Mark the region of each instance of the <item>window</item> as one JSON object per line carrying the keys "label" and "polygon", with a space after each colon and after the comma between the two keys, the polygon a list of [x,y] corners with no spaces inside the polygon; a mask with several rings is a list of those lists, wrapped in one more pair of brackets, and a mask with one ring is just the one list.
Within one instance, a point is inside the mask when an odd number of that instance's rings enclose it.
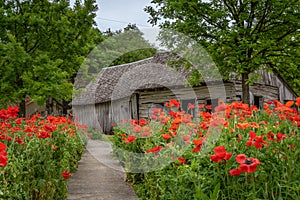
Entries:
{"label": "window", "polygon": [[215,99],[210,99],[206,100],[206,105],[211,105],[212,106],[212,110],[209,112],[214,111],[214,109],[217,105],[218,107],[218,99],[217,98]]}
{"label": "window", "polygon": [[255,96],[254,94],[254,101],[253,105],[254,105],[258,108],[262,108],[263,106],[263,97],[261,96]]}
{"label": "window", "polygon": [[241,101],[242,99],[242,95],[236,95],[236,99],[237,101]]}

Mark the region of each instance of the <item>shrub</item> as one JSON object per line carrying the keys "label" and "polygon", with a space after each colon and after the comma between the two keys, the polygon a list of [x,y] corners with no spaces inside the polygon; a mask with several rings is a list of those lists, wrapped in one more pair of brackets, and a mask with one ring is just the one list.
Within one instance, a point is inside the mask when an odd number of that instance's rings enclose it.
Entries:
{"label": "shrub", "polygon": [[[18,199],[22,200],[37,199],[64,199],[67,195],[67,180],[70,176],[72,172],[76,169],[84,149],[84,145],[82,139],[85,134],[83,125],[78,130],[73,120],[67,117],[58,117],[48,116],[46,119],[38,115],[33,116],[29,119],[21,118],[17,118],[18,107],[10,107],[6,110],[0,110],[0,146],[5,147],[0,154],[0,199]],[[3,159],[4,153],[7,160],[6,164],[1,158],[1,153]]]}
{"label": "shrub", "polygon": [[300,98],[295,102],[288,102],[285,106],[278,101],[270,101],[265,104],[263,110],[258,110],[255,106],[251,107],[238,101],[226,106],[221,100],[213,113],[210,107],[200,106],[199,119],[178,110],[180,103],[173,100],[166,104],[164,110],[154,109],[151,121],[131,120],[120,126],[115,127],[114,144],[115,155],[121,160],[140,199],[298,199],[300,192],[300,139],[299,129],[300,125],[300,112],[291,106],[300,106]]}

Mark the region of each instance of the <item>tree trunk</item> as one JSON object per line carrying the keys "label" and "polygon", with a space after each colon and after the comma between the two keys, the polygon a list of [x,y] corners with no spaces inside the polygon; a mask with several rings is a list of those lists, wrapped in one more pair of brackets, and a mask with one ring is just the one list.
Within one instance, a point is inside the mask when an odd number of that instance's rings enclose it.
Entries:
{"label": "tree trunk", "polygon": [[52,115],[53,113],[53,98],[51,97],[49,97],[46,102],[46,111],[47,115]]}
{"label": "tree trunk", "polygon": [[68,114],[69,104],[71,102],[63,100],[62,103],[63,107],[62,105],[62,114],[66,116]]}
{"label": "tree trunk", "polygon": [[243,103],[248,104],[250,104],[250,93],[249,84],[246,84],[246,82],[249,78],[249,74],[248,72],[244,72],[243,74],[242,72],[242,89]]}
{"label": "tree trunk", "polygon": [[26,107],[25,96],[19,104],[19,117],[26,117]]}

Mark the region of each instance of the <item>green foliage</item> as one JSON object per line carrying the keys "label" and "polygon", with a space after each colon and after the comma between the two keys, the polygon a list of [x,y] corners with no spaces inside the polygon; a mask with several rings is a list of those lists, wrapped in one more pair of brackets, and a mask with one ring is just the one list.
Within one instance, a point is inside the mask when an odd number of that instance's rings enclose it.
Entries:
{"label": "green foliage", "polygon": [[0,104],[13,103],[23,101],[26,95],[30,96],[35,102],[41,105],[50,97],[60,100],[71,100],[74,78],[84,58],[95,45],[95,43],[101,41],[101,35],[99,31],[93,27],[95,24],[94,19],[97,8],[95,5],[95,0],[76,1],[74,7],[71,8],[68,0],[51,1],[47,0],[37,1],[14,1],[1,1],[0,6],[0,48],[1,52],[0,63],[0,80],[1,84],[0,89],[1,95],[0,100]]}
{"label": "green foliage", "polygon": [[[8,160],[6,166],[0,166],[0,199],[15,200],[33,200],[37,199],[44,200],[64,199],[67,195],[67,180],[62,175],[63,171],[73,172],[77,169],[78,163],[84,150],[84,144],[87,133],[80,129],[76,129],[75,122],[64,117],[56,117],[50,116],[46,119],[43,119],[38,116],[34,116],[30,119],[26,120],[23,118],[6,120],[0,119],[0,124],[6,124],[10,127],[1,133],[1,143],[5,143],[7,147],[6,151]],[[43,139],[42,134],[46,135]]]}
{"label": "green foliage", "polygon": [[[300,112],[290,108],[291,104],[286,106],[274,101],[264,106],[264,110],[258,110],[245,104],[235,102],[220,109],[222,104],[217,108],[221,110],[212,114],[203,109],[199,112],[200,118],[189,120],[189,115],[182,112],[177,112],[172,106],[152,115],[152,120],[145,123],[138,122],[134,119],[127,124],[114,128],[113,146],[115,155],[123,164],[127,172],[127,180],[130,181],[140,199],[186,199],[213,200],[250,199],[297,199],[300,194],[300,172],[298,168],[300,161],[299,155],[300,151]],[[237,155],[245,154],[249,158],[257,158],[260,163],[253,171],[241,172],[237,174],[232,174],[231,169],[240,169],[241,164],[237,160]],[[215,160],[213,156],[217,157],[219,152],[216,147],[224,147],[226,152],[222,151],[223,160]],[[151,170],[138,173],[137,168],[147,164]],[[158,145],[163,147],[159,150],[154,152],[149,150]],[[139,154],[142,162],[134,157],[134,153]],[[157,169],[155,163],[160,164],[164,162],[163,166]],[[300,97],[295,105],[300,106]],[[224,158],[225,154],[231,154],[228,158]],[[241,163],[246,165],[246,159]],[[165,135],[171,136],[166,139]],[[167,112],[171,110],[176,113]]]}
{"label": "green foliage", "polygon": [[[155,24],[159,23],[161,28],[167,28],[166,31],[175,30],[193,39],[204,47],[205,47],[217,65],[224,78],[228,78],[229,72],[236,72],[237,76],[254,72],[263,67],[276,69],[283,74],[290,84],[297,87],[299,83],[299,75],[292,76],[291,74],[299,74],[295,68],[300,63],[299,50],[300,22],[299,24],[300,12],[299,0],[286,0],[282,1],[272,0],[264,0],[260,1],[254,0],[236,1],[220,0],[201,1],[195,0],[165,0],[167,1],[156,0],[152,1],[153,6],[146,6],[145,11],[150,14],[150,23]],[[164,38],[166,44],[173,45],[175,40],[177,45],[181,39],[177,34],[171,37]],[[246,89],[247,85],[243,84],[243,89]],[[246,79],[247,75],[241,78]],[[160,21],[163,17],[164,21]]]}
{"label": "green foliage", "polygon": [[94,80],[98,73],[104,68],[133,62],[145,59],[154,56],[156,52],[156,50],[148,41],[144,39],[143,34],[138,28],[134,25],[129,24],[123,31],[112,32],[108,31],[104,33],[105,39],[95,48],[93,50],[87,57],[80,69],[77,77],[79,83],[84,81],[87,83]]}

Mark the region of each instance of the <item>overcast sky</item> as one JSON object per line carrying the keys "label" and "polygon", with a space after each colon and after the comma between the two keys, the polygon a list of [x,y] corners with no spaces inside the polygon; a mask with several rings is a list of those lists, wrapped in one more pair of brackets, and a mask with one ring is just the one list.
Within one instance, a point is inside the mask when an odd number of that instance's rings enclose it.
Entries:
{"label": "overcast sky", "polygon": [[99,9],[97,13],[96,21],[98,26],[101,31],[106,31],[109,27],[113,31],[117,30],[122,29],[128,25],[129,23],[133,24],[137,24],[138,28],[152,27],[147,21],[150,16],[142,10],[148,5],[150,5],[151,0],[97,0],[98,7]]}
{"label": "overcast sky", "polygon": [[[118,30],[125,28],[129,24],[136,24],[140,30],[144,33],[144,38],[152,44],[156,43],[156,37],[159,31],[158,27],[152,27],[152,25],[148,23],[149,15],[145,13],[144,8],[148,5],[150,5],[151,0],[96,0],[98,7],[97,15],[95,20],[99,29],[103,32],[110,28],[112,32]],[[70,0],[71,6],[75,0]]]}

